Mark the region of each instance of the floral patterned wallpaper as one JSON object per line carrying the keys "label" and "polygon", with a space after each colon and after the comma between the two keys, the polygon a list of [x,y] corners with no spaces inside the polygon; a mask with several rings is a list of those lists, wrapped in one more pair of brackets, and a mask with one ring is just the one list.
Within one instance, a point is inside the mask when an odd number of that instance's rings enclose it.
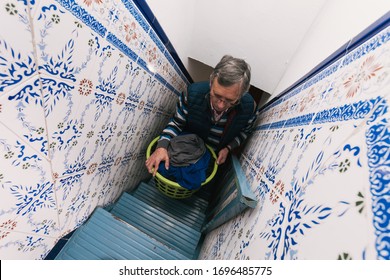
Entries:
{"label": "floral patterned wallpaper", "polygon": [[246,212],[208,234],[200,255],[200,259],[229,259],[244,260],[265,259],[269,260],[316,259],[390,259],[390,101],[390,13],[381,28],[369,34],[361,44],[352,49],[344,49],[345,53],[322,69],[260,110],[257,126],[240,159],[251,185],[259,201],[257,208]]}
{"label": "floral patterned wallpaper", "polygon": [[0,259],[43,259],[60,239],[83,223],[97,206],[105,206],[116,200],[121,193],[132,188],[148,176],[144,167],[145,153],[147,145],[165,125],[174,108],[178,94],[187,86],[188,81],[157,35],[131,0],[7,0],[0,3],[0,132]]}

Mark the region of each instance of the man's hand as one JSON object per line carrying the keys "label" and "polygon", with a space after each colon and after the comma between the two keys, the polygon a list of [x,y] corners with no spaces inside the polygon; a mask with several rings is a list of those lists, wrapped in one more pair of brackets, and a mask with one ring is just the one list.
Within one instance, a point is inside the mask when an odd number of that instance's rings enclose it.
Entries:
{"label": "man's hand", "polygon": [[153,176],[155,176],[157,172],[159,165],[161,161],[165,161],[165,167],[168,171],[169,167],[169,158],[167,150],[164,148],[157,148],[152,154],[146,161],[145,164],[147,168],[149,173],[153,174]]}
{"label": "man's hand", "polygon": [[218,154],[217,162],[216,162],[218,165],[223,164],[226,160],[229,153],[229,149],[228,148],[224,148],[220,150]]}

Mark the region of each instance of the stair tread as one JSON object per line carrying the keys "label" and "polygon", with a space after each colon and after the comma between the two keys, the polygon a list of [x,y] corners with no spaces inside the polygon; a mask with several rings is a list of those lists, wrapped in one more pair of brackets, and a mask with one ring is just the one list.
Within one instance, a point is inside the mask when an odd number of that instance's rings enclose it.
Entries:
{"label": "stair tread", "polygon": [[[208,202],[203,195],[196,195],[204,192],[201,189],[190,197],[189,198],[179,199],[173,199],[179,203],[184,204],[193,209],[197,209],[201,212],[205,213],[208,207]],[[147,182],[149,183],[143,183],[149,186],[160,194],[165,196],[157,187],[153,178],[152,179]]]}
{"label": "stair tread", "polygon": [[75,232],[56,257],[56,259],[66,259],[103,260],[115,259],[132,260],[141,259],[139,260],[176,259],[189,259],[187,257],[144,233],[135,227],[127,224],[102,208],[97,208],[85,224],[75,231]]}
{"label": "stair tread", "polygon": [[195,251],[201,236],[200,232],[175,219],[153,207],[127,193],[123,193],[119,200],[115,204],[111,211],[111,213],[128,223],[134,226],[161,242],[183,254],[190,258],[194,256]]}
{"label": "stair tread", "polygon": [[197,208],[194,208],[182,202],[164,195],[153,186],[149,185],[145,183],[141,183],[138,187],[135,192],[130,194],[151,206],[158,209],[171,217],[184,223],[199,232],[205,220],[206,215],[201,211]]}

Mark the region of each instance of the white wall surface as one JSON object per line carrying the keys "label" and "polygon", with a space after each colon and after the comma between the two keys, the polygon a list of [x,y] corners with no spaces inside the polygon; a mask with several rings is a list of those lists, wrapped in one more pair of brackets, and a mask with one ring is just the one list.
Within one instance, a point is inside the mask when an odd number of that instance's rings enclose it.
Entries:
{"label": "white wall surface", "polygon": [[274,95],[279,93],[291,85],[332,53],[389,10],[390,6],[390,0],[298,0],[294,1],[278,0],[269,1],[265,0],[164,0],[147,0],[148,4],[176,50],[184,65],[188,67],[188,56],[213,67],[225,53],[235,56],[244,58],[251,64],[253,76],[251,84]]}
{"label": "white wall surface", "polygon": [[274,94],[280,93],[302,77],[331,54],[344,44],[348,42],[370,25],[390,10],[390,1],[388,0],[328,0],[310,28],[296,54],[291,58],[291,62],[285,74],[276,88]]}
{"label": "white wall surface", "polygon": [[268,92],[272,93],[286,69],[290,59],[295,53],[307,31],[326,0],[305,0],[293,1],[275,0],[271,1],[263,0],[191,0],[187,1],[177,0],[158,1],[154,0],[147,0],[148,4],[181,58],[185,66],[189,65],[187,58],[191,57],[203,63],[213,67],[225,53],[246,59],[252,67],[252,84],[257,87]]}
{"label": "white wall surface", "polygon": [[194,11],[195,10],[196,0],[188,0],[184,1],[176,0],[163,0],[165,1],[146,0],[148,5],[170,41],[177,52],[185,67],[188,69],[188,62],[187,58],[193,37],[194,21],[196,15]]}

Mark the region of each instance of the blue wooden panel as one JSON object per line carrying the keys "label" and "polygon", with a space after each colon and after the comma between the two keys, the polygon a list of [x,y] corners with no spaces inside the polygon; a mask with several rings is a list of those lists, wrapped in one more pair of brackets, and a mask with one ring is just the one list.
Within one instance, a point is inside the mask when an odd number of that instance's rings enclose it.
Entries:
{"label": "blue wooden panel", "polygon": [[184,201],[178,200],[168,197],[163,194],[155,187],[145,183],[141,183],[134,193],[131,194],[131,195],[164,213],[169,216],[177,220],[198,231],[200,231],[205,219],[205,214],[198,209],[187,205]]}
{"label": "blue wooden panel", "polygon": [[237,158],[233,156],[232,158],[232,162],[234,170],[234,174],[236,175],[236,181],[238,189],[240,200],[241,202],[251,208],[255,208],[257,204],[257,199],[255,195],[252,191],[248,183],[246,176],[242,170],[241,166]]}
{"label": "blue wooden panel", "polygon": [[[182,199],[180,199],[180,203],[181,202],[192,208],[200,211],[204,213],[205,213],[208,207],[208,203],[209,199],[207,197],[207,193],[201,188],[200,190],[195,193],[195,194],[188,198]],[[153,186],[151,187],[158,188],[156,187],[154,179],[153,179],[148,182],[148,185]]]}
{"label": "blue wooden panel", "polygon": [[197,246],[201,236],[201,233],[189,227],[180,221],[178,221],[156,209],[141,201],[127,193],[124,193],[115,205],[111,211],[111,213],[128,223],[131,224],[162,243],[176,250],[189,258],[193,258]]}
{"label": "blue wooden panel", "polygon": [[144,260],[163,259],[188,259],[188,258],[174,250],[152,238],[143,232],[113,216],[108,212],[101,208],[97,208],[88,221],[75,232],[57,256],[57,260],[75,259],[80,260],[115,260],[122,259],[133,260],[140,259]]}
{"label": "blue wooden panel", "polygon": [[206,223],[202,229],[202,232],[206,233],[225,223],[242,212],[249,208],[255,208],[257,203],[256,197],[248,184],[246,177],[241,168],[241,166],[238,160],[235,156],[232,156],[229,168],[227,168],[226,172],[222,175],[216,188],[218,190],[211,204],[210,210],[208,214]]}

